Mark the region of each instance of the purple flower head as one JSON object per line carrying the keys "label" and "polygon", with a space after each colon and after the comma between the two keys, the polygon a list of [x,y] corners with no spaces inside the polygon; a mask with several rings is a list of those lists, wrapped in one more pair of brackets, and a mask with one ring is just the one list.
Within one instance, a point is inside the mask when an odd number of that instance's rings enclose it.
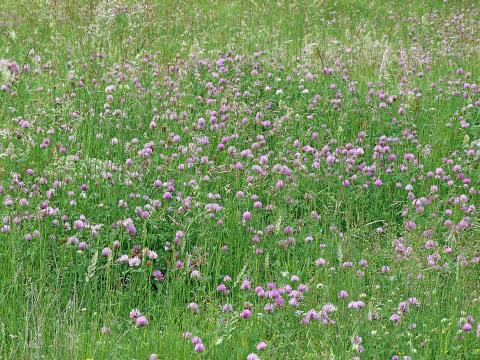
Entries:
{"label": "purple flower head", "polygon": [[138,318],[141,314],[139,310],[135,308],[136,309],[131,310],[129,315],[132,320],[133,318],[133,320]]}
{"label": "purple flower head", "polygon": [[348,307],[350,309],[362,309],[365,305],[365,303],[363,301],[359,300],[355,301],[353,301],[349,302]]}
{"label": "purple flower head", "polygon": [[137,256],[131,257],[133,258],[128,259],[128,263],[130,267],[137,267],[141,265],[141,259]]}
{"label": "purple flower head", "polygon": [[136,319],[135,324],[138,327],[143,327],[148,325],[148,321],[146,317],[144,316],[140,316]]}
{"label": "purple flower head", "polygon": [[250,290],[251,288],[251,284],[249,280],[248,279],[244,279],[240,287],[243,290]]}
{"label": "purple flower head", "polygon": [[393,323],[397,323],[400,322],[401,318],[400,319],[400,315],[399,315],[395,313],[396,314],[391,315],[390,317],[390,321],[395,322]]}
{"label": "purple flower head", "polygon": [[230,304],[224,304],[222,308],[223,312],[229,312],[233,311],[233,306]]}
{"label": "purple flower head", "polygon": [[252,311],[249,309],[245,309],[241,311],[239,315],[243,318],[246,319],[250,318],[252,315]]}
{"label": "purple flower head", "polygon": [[229,289],[227,288],[225,284],[221,284],[217,286],[217,291],[218,291],[222,293],[227,294],[229,293]]}
{"label": "purple flower head", "polygon": [[102,256],[107,257],[109,257],[111,254],[111,249],[108,247],[104,247],[106,248],[103,248],[102,252]]}
{"label": "purple flower head", "polygon": [[193,312],[194,313],[199,313],[200,310],[198,304],[197,304],[193,302],[192,302],[187,305],[187,309]]}
{"label": "purple flower head", "polygon": [[195,344],[194,350],[196,351],[194,352],[200,353],[204,352],[205,348],[205,347],[202,342]]}
{"label": "purple flower head", "polygon": [[197,336],[193,336],[191,339],[192,344],[196,345],[202,343],[202,342],[201,338]]}
{"label": "purple flower head", "polygon": [[267,344],[266,343],[262,341],[263,342],[258,343],[256,347],[258,351],[264,350],[267,346]]}
{"label": "purple flower head", "polygon": [[242,218],[244,223],[245,222],[250,221],[252,219],[252,215],[251,212],[247,211],[244,212]]}
{"label": "purple flower head", "polygon": [[156,271],[153,271],[152,276],[153,276],[155,280],[159,281],[163,281],[164,280],[164,276],[162,272],[158,270],[154,270]]}

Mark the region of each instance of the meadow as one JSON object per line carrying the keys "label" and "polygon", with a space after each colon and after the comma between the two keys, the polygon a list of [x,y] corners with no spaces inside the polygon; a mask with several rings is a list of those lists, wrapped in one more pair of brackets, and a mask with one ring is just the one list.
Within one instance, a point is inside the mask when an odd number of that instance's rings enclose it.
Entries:
{"label": "meadow", "polygon": [[54,0],[3,0],[0,4],[0,322],[0,359],[152,359],[392,359],[480,359],[480,223],[477,209],[480,202],[480,5],[477,1],[305,0],[279,1]]}

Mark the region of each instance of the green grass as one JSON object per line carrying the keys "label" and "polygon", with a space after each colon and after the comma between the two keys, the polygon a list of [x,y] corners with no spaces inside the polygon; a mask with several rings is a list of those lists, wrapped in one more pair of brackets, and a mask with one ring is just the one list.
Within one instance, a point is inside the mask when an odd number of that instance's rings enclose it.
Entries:
{"label": "green grass", "polygon": [[[10,231],[0,231],[0,359],[146,359],[154,352],[162,359],[244,359],[253,352],[263,359],[390,359],[395,355],[419,359],[479,359],[480,339],[476,334],[480,311],[478,216],[472,211],[470,229],[450,232],[443,224],[447,217],[457,224],[467,212],[449,200],[467,193],[469,205],[479,206],[479,194],[469,195],[469,187],[480,189],[480,161],[468,151],[480,137],[480,107],[473,105],[480,95],[471,91],[468,99],[452,94],[457,89],[463,94],[463,82],[480,84],[479,8],[476,1],[283,1],[6,1],[0,5],[0,57],[32,68],[13,79],[9,91],[0,92],[0,214]],[[297,309],[287,305],[270,314],[263,310],[267,301],[239,288],[243,279],[250,279],[252,287],[291,284],[290,275],[298,275],[309,288]],[[332,152],[346,144],[364,148],[366,154],[355,162],[377,166],[373,179],[360,172],[358,181],[348,188],[341,185],[351,175],[341,154],[339,164],[327,165],[324,145]],[[158,259],[134,268],[116,261],[121,254],[132,254],[134,244],[158,252]],[[335,304],[334,326],[315,321],[305,326],[298,324],[308,309],[320,311],[327,302]],[[371,158],[381,136],[400,139],[388,144],[398,157],[389,175],[386,161]],[[216,60],[227,53],[240,56],[217,78],[196,59]],[[414,296],[421,302],[394,325],[389,319],[400,302]],[[230,106],[224,129],[209,129],[209,110],[220,112],[222,101]],[[368,98],[369,84],[399,98],[383,110],[376,94]],[[83,214],[90,225],[103,224],[97,236],[73,229],[74,222]],[[207,95],[208,82],[220,87],[220,77],[249,97],[236,97],[231,87],[219,94]],[[147,220],[136,216],[135,209],[149,203],[143,197],[163,201]],[[418,214],[404,187],[413,183],[415,198],[431,197],[432,201]],[[176,181],[173,200],[162,200],[164,190],[153,187],[156,179]],[[196,355],[191,342],[180,336],[185,330],[202,338],[206,351]],[[135,327],[128,314],[136,307],[150,320],[147,327]],[[260,155],[269,154],[269,171],[263,176],[252,171]],[[453,185],[425,176],[441,166],[454,181]],[[472,181],[464,186],[444,158],[452,159]],[[266,139],[250,160],[237,155],[257,142],[260,134]],[[404,258],[395,253],[394,243],[401,235],[412,252]],[[398,169],[406,153],[414,153],[423,168],[409,164],[405,172]],[[112,224],[130,217],[135,221],[136,236]],[[433,228],[437,250],[426,249],[422,231]],[[176,195],[193,198],[190,210],[181,215]],[[294,228],[295,245],[281,247],[287,225]],[[90,245],[83,252],[66,242],[73,235]],[[150,140],[156,143],[149,161],[138,153]],[[109,258],[101,256],[102,249],[117,240],[121,243]],[[224,208],[212,218],[204,207],[209,203],[218,203]],[[216,289],[228,274],[230,294],[222,296]],[[244,320],[238,315],[248,301],[253,308],[253,317]],[[350,341],[359,335],[366,352],[357,354]],[[290,177],[273,170],[273,164],[286,165],[293,171]],[[352,300],[364,300],[365,308],[353,311],[346,306]],[[39,209],[44,200],[59,213],[44,215]],[[317,148],[317,156],[294,145],[294,141]],[[437,268],[426,261],[436,250],[441,256]],[[265,129],[254,117],[259,113],[274,126]],[[238,134],[219,152],[216,145],[231,134]],[[161,270],[166,279],[159,283],[152,278],[152,270]],[[471,333],[461,330],[468,316],[473,316]],[[247,227],[241,220],[246,209],[254,213]],[[405,232],[405,221],[414,219],[418,229]],[[113,99],[106,99],[105,87],[116,84]],[[264,209],[253,209],[252,195],[258,195]],[[201,306],[199,315],[186,309],[191,301]],[[185,232],[184,244],[174,245],[178,230]],[[206,129],[193,129],[200,116],[207,121]],[[341,109],[331,107],[339,91],[342,95]],[[328,260],[327,267],[314,266],[319,256]],[[234,312],[221,312],[224,303],[233,303]],[[261,67],[260,76],[250,75],[255,62]],[[216,99],[214,105],[197,100],[197,96]],[[267,85],[284,90],[280,96],[266,89]],[[29,120],[31,127],[23,130],[17,120]],[[269,343],[264,351],[255,350],[260,340]],[[348,299],[337,299],[339,290],[348,290]],[[47,137],[52,143],[45,150],[38,145]],[[471,79],[454,72],[459,68],[471,73]],[[284,190],[274,190],[278,180],[286,181]],[[323,75],[324,67],[335,67],[333,75]],[[384,183],[377,189],[372,183],[378,175]],[[359,131],[367,132],[362,145],[357,140]],[[190,277],[192,269],[201,271],[201,279]],[[318,105],[310,108],[313,95],[319,94]],[[182,136],[179,145],[172,142],[173,133]],[[255,233],[262,238],[258,246],[251,242]],[[460,127],[460,115],[470,124],[468,128]],[[200,136],[208,136],[209,144],[198,144]],[[362,258],[368,261],[368,268],[357,265]],[[208,199],[208,194],[220,194],[222,199]],[[405,130],[416,133],[413,138],[404,137]],[[230,146],[236,147],[236,155],[227,154]],[[371,187],[362,190],[361,184],[368,180]],[[109,334],[100,333],[103,326],[111,328]],[[9,80],[0,72],[0,85]],[[127,208],[118,206],[121,199],[129,203]],[[244,170],[231,168],[242,161]],[[40,233],[27,242],[26,234]],[[454,248],[451,254],[443,253],[446,246]],[[255,255],[255,247],[263,248],[263,254]],[[319,220],[312,219],[312,211],[321,215]],[[430,186],[439,185],[436,197]],[[316,77],[305,81],[307,71]],[[89,186],[83,197],[81,184]],[[3,205],[10,196],[14,205]],[[234,196],[244,190],[245,199]],[[351,260],[353,268],[341,266]],[[177,120],[168,118],[176,110]],[[18,204],[25,197],[29,205]]]}

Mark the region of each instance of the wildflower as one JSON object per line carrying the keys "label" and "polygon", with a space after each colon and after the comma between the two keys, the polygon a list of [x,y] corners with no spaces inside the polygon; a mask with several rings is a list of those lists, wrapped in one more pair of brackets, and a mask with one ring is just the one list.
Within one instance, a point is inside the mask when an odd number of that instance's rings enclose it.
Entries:
{"label": "wildflower", "polygon": [[156,271],[153,271],[152,276],[153,276],[155,280],[159,281],[163,281],[164,280],[164,276],[162,272],[158,270],[154,270]]}
{"label": "wildflower", "polygon": [[249,290],[251,289],[251,285],[249,280],[248,279],[244,279],[240,287],[243,290]]}
{"label": "wildflower", "polygon": [[348,308],[351,309],[360,309],[364,307],[365,305],[365,303],[363,301],[359,300],[357,301],[352,301],[348,303]]}
{"label": "wildflower", "polygon": [[256,347],[258,351],[264,350],[267,346],[267,344],[266,343],[262,341],[263,342],[258,343]]}
{"label": "wildflower", "polygon": [[229,304],[224,304],[222,308],[223,312],[229,312],[233,311],[233,305]]}
{"label": "wildflower", "polygon": [[205,348],[206,347],[202,344],[204,343],[198,342],[200,343],[195,344],[194,348],[195,352],[200,353],[204,352]]}
{"label": "wildflower", "polygon": [[135,324],[138,327],[143,327],[148,325],[148,321],[146,317],[144,316],[140,316],[136,319]]}
{"label": "wildflower", "polygon": [[133,258],[128,259],[128,263],[130,267],[136,267],[140,266],[141,262],[141,259],[137,256],[131,257]]}
{"label": "wildflower", "polygon": [[197,313],[199,312],[199,308],[198,304],[197,304],[193,302],[192,302],[187,305],[187,309],[193,312],[193,313]]}
{"label": "wildflower", "polygon": [[251,310],[247,309],[245,309],[240,312],[240,317],[245,318],[243,319],[247,319],[251,317],[252,315],[252,314]]}
{"label": "wildflower", "polygon": [[225,284],[221,284],[217,286],[217,291],[218,291],[222,293],[227,294],[229,293],[229,289],[227,288]]}
{"label": "wildflower", "polygon": [[141,314],[139,310],[135,308],[136,309],[131,310],[129,315],[132,320],[134,320],[138,318]]}
{"label": "wildflower", "polygon": [[395,323],[400,322],[400,318],[401,319],[399,315],[398,314],[394,314],[390,316],[390,321],[394,322]]}
{"label": "wildflower", "polygon": [[242,218],[244,222],[250,221],[252,219],[252,215],[249,211],[245,211],[243,214]]}
{"label": "wildflower", "polygon": [[111,253],[111,249],[108,247],[104,247],[106,248],[103,248],[102,252],[102,256],[107,257],[109,257]]}

